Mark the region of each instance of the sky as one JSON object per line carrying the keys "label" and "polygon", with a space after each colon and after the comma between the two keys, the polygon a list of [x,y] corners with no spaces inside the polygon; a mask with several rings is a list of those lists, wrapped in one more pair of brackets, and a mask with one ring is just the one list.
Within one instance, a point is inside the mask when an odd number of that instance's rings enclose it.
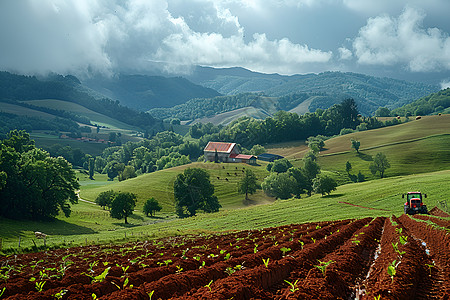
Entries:
{"label": "sky", "polygon": [[0,69],[21,74],[46,74],[50,72],[86,77],[101,74],[110,76],[119,73],[148,73],[157,69],[169,75],[188,72],[196,65],[215,67],[243,67],[257,72],[289,75],[332,71],[357,72],[380,76],[412,78],[433,78],[444,86],[450,86],[450,41],[449,0],[228,0],[0,0]]}

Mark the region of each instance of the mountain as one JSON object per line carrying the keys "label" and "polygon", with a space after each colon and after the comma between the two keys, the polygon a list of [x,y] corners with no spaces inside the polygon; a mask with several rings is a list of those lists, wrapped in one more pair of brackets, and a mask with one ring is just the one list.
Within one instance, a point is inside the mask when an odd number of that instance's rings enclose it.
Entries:
{"label": "mountain", "polygon": [[161,129],[161,121],[157,120],[147,113],[137,111],[119,104],[119,101],[114,101],[89,89],[81,84],[77,78],[73,76],[50,75],[45,77],[27,76],[12,74],[8,72],[0,72],[0,101],[4,107],[6,102],[15,108],[10,113],[16,110],[16,115],[23,115],[20,110],[26,109],[48,113],[52,115],[86,124],[89,124],[89,118],[78,112],[74,112],[66,109],[62,106],[47,107],[36,104],[41,100],[53,99],[74,103],[92,111],[132,126],[135,126],[148,131]]}
{"label": "mountain", "polygon": [[122,74],[117,76],[109,78],[105,77],[97,77],[88,79],[83,82],[84,85],[112,99],[117,100],[123,105],[142,111],[145,111],[153,108],[170,107],[184,103],[193,98],[210,98],[221,95],[213,89],[197,85],[182,77],[169,77],[141,75],[126,75]]}
{"label": "mountain", "polygon": [[440,90],[440,86],[414,82],[410,82],[389,78],[381,78],[356,73],[326,72],[318,74],[312,74],[285,76],[277,74],[265,74],[254,72],[241,68],[216,69],[205,67],[198,67],[186,78],[196,83],[217,90],[220,94],[232,95],[250,92],[262,92],[267,96],[278,97],[297,93],[322,94],[334,99],[333,101],[318,99],[312,101],[309,106],[309,112],[319,108],[325,109],[347,98],[354,98],[361,113],[365,115],[373,115],[377,108],[382,107],[393,109]]}

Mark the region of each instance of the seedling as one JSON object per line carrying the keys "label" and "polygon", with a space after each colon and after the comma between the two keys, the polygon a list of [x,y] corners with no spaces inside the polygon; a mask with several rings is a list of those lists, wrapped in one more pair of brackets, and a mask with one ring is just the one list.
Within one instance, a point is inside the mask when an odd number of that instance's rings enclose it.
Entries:
{"label": "seedling", "polygon": [[62,299],[62,297],[66,294],[68,290],[64,289],[61,290],[61,291],[53,295],[51,295],[57,299]]}
{"label": "seedling", "polygon": [[407,238],[409,237],[405,236],[399,236],[399,240],[402,245],[405,245],[407,242]]}
{"label": "seedling", "polygon": [[177,265],[176,268],[177,268],[176,273],[180,273],[184,270],[183,269],[180,265]]}
{"label": "seedling", "polygon": [[5,287],[1,290],[0,295],[0,299],[1,297],[5,291],[6,289],[6,287]]}
{"label": "seedling", "polygon": [[202,261],[201,266],[200,264],[199,269],[203,268],[205,266],[206,262],[204,261]]}
{"label": "seedling", "polygon": [[206,285],[205,286],[205,287],[209,287],[208,288],[211,293],[211,287],[210,287],[213,282],[213,280],[212,280]]}
{"label": "seedling", "polygon": [[324,276],[325,278],[326,276],[326,268],[331,264],[336,262],[331,260],[327,262],[323,262],[319,260],[317,261],[321,264],[319,265],[315,265],[315,267],[316,267],[321,271]]}
{"label": "seedling", "polygon": [[316,238],[315,240],[312,236],[311,239],[313,242],[314,244],[316,242]]}
{"label": "seedling", "polygon": [[95,293],[91,293],[93,294],[91,295],[93,300],[96,300],[97,299],[97,295]]}
{"label": "seedling", "polygon": [[377,296],[374,296],[374,300],[380,300],[381,298],[381,294]]}
{"label": "seedling", "polygon": [[291,288],[290,287],[290,291],[294,293],[296,291],[300,289],[298,287],[297,289],[297,284],[299,280],[297,279],[294,283],[288,282],[290,281],[284,280],[284,281],[289,284]]}
{"label": "seedling", "polygon": [[280,249],[283,253],[283,256],[285,256],[287,252],[291,251],[291,248],[288,248],[284,247]]}
{"label": "seedling", "polygon": [[[117,284],[113,281],[110,282],[115,285],[119,290],[124,289],[128,286],[129,280],[128,278],[125,278],[122,288]],[[133,287],[133,285],[132,285],[129,286],[131,290]]]}
{"label": "seedling", "polygon": [[109,267],[105,269],[101,274],[96,276],[92,276],[88,274],[85,274],[90,277],[91,277],[92,280],[91,283],[98,282],[103,282],[105,279],[111,267]]}
{"label": "seedling", "polygon": [[427,264],[425,265],[429,268],[430,276],[433,275],[431,273],[431,269],[435,267],[434,261],[433,264]]}
{"label": "seedling", "polygon": [[254,251],[254,253],[257,253],[258,251],[257,246],[258,248],[258,244],[255,244]]}
{"label": "seedling", "polygon": [[304,242],[300,240],[299,239],[299,243],[301,244],[301,248],[302,250],[304,246]]}
{"label": "seedling", "polygon": [[358,240],[352,240],[352,243],[355,243],[357,245],[361,242]]}
{"label": "seedling", "polygon": [[396,268],[398,264],[396,264],[396,260],[395,260],[388,266],[387,271],[388,274],[391,278],[393,284],[393,279],[396,274]]}
{"label": "seedling", "polygon": [[98,265],[98,261],[93,261],[93,262],[89,264],[89,267],[88,271],[93,272],[93,268],[97,266]]}
{"label": "seedling", "polygon": [[264,264],[266,268],[268,268],[269,260],[271,258],[263,259],[265,258],[262,259]]}
{"label": "seedling", "polygon": [[165,260],[164,263],[167,267],[171,262],[172,264],[172,260],[168,259],[170,260]]}
{"label": "seedling", "polygon": [[227,253],[224,257],[224,260],[226,260],[230,259],[231,255],[231,253]]}
{"label": "seedling", "polygon": [[35,283],[35,287],[38,292],[42,292],[43,288],[44,284],[45,286],[46,281],[40,281],[42,282],[37,282]]}
{"label": "seedling", "polygon": [[227,267],[225,271],[228,275],[232,275],[236,270],[230,267]]}
{"label": "seedling", "polygon": [[393,244],[395,243],[392,243],[393,249],[401,256],[407,252],[403,251],[400,251],[398,248],[398,241],[397,243]]}
{"label": "seedling", "polygon": [[0,279],[5,281],[6,283],[9,278],[10,278],[9,273],[10,270],[6,270],[4,274],[0,273]]}
{"label": "seedling", "polygon": [[150,300],[151,300],[154,293],[154,290],[148,293],[148,295]]}

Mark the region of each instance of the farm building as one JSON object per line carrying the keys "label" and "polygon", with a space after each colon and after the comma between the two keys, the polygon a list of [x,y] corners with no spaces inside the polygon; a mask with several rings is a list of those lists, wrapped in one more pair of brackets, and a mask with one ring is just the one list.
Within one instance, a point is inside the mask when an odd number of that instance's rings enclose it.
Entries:
{"label": "farm building", "polygon": [[258,159],[266,161],[273,162],[275,160],[281,159],[285,157],[279,155],[267,153],[263,153],[263,154],[258,155]]}
{"label": "farm building", "polygon": [[251,164],[256,164],[256,157],[252,155],[248,155],[240,154],[239,148],[236,143],[214,142],[209,142],[204,149],[204,155],[205,161],[217,162],[234,163],[239,163],[239,162]]}

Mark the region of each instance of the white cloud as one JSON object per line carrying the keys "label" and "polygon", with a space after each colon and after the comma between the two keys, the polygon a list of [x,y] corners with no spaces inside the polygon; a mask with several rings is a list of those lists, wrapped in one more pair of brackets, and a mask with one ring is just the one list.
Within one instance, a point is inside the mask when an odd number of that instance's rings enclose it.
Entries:
{"label": "white cloud", "polygon": [[446,33],[436,28],[423,28],[423,21],[426,15],[421,11],[407,6],[398,18],[394,18],[387,15],[382,15],[368,20],[367,25],[360,29],[358,37],[354,39],[353,46],[354,52],[359,64],[378,65],[376,64],[390,66],[399,64],[414,72],[423,72],[445,70],[450,70],[450,39]]}
{"label": "white cloud", "polygon": [[340,57],[339,59],[342,60],[350,60],[353,56],[352,52],[348,49],[344,47],[342,47],[338,48],[338,49]]}
{"label": "white cloud", "polygon": [[441,87],[441,89],[445,89],[450,88],[450,80],[448,79],[443,81],[442,81],[440,85]]}
{"label": "white cloud", "polygon": [[[293,43],[287,38],[269,40],[264,33],[253,34],[253,39],[244,39],[244,28],[240,25],[239,20],[225,4],[235,1],[193,0],[188,3],[176,0],[131,0],[126,1],[88,0],[64,1],[66,0],[27,1],[1,0],[0,8],[0,69],[29,73],[43,73],[51,71],[64,74],[73,73],[80,75],[96,72],[108,73],[120,70],[143,70],[151,65],[151,61],[166,61],[171,67],[198,64],[213,66],[242,66],[265,72],[297,72],[308,64],[329,62],[332,53],[311,48],[306,45]],[[249,0],[240,5],[263,7],[263,3],[259,0]],[[179,9],[184,15],[170,13],[168,1],[174,10]],[[192,16],[183,12],[190,7]]]}

